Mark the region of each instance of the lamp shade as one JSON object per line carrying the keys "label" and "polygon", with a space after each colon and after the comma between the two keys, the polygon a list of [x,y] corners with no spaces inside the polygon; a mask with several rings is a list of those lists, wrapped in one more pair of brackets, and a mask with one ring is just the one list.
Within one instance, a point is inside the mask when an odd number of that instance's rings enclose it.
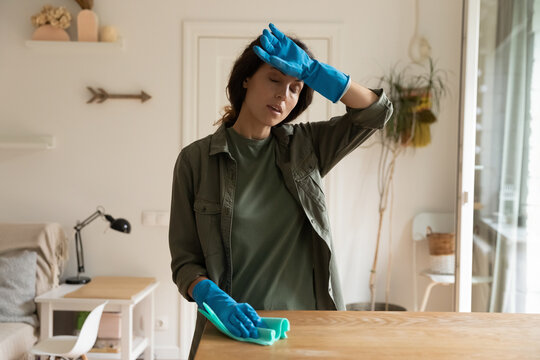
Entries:
{"label": "lamp shade", "polygon": [[126,233],[130,233],[131,229],[130,223],[125,219],[121,218],[115,219],[110,215],[106,214],[105,217],[110,223],[110,227],[115,230],[121,232]]}

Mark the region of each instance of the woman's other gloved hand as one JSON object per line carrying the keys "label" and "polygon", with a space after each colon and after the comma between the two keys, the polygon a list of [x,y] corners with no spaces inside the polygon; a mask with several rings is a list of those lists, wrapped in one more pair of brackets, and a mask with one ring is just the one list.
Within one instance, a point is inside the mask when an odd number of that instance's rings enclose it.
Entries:
{"label": "woman's other gloved hand", "polygon": [[221,289],[211,280],[206,279],[196,284],[193,290],[193,298],[199,307],[204,310],[203,301],[212,309],[222,322],[233,335],[244,338],[249,337],[256,338],[259,336],[257,327],[264,327],[264,323],[252,306],[246,303],[238,303]]}
{"label": "woman's other gloved hand", "polygon": [[350,77],[330,65],[323,63],[313,59],[301,48],[271,23],[269,25],[271,32],[264,28],[261,38],[261,42],[262,48],[258,46],[254,46],[254,51],[262,60],[286,74],[297,78],[304,81],[304,83],[331,101],[336,102],[343,96],[349,85]]}

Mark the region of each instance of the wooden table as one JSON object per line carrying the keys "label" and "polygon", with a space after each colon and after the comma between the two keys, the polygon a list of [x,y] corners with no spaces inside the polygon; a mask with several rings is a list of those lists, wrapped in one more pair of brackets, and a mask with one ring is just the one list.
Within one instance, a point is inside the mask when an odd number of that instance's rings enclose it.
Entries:
{"label": "wooden table", "polygon": [[232,340],[221,333],[208,321],[196,356],[196,360],[214,359],[218,356],[219,360],[235,359],[394,359],[540,359],[540,314],[459,313],[392,312],[332,311],[259,311],[260,316],[271,317],[285,317],[289,319],[291,326],[287,339],[279,340],[271,346],[264,346]]}

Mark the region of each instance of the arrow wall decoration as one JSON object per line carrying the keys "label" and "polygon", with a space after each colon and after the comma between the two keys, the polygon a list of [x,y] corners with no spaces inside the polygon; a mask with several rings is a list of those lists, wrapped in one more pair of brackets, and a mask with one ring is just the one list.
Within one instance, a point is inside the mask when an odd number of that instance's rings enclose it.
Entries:
{"label": "arrow wall decoration", "polygon": [[152,98],[152,97],[143,91],[139,95],[121,94],[110,94],[101,88],[97,88],[97,91],[90,87],[86,87],[93,95],[91,99],[86,102],[91,103],[95,101],[98,103],[102,103],[108,99],[140,99],[142,103]]}

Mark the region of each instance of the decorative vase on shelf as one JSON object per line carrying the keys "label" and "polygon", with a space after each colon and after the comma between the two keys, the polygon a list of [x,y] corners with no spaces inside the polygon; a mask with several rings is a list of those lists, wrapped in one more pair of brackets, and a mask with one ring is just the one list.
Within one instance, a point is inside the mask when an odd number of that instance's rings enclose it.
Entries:
{"label": "decorative vase on shelf", "polygon": [[79,12],[77,18],[77,23],[78,41],[94,42],[98,42],[98,19],[96,13],[88,9],[84,9]]}
{"label": "decorative vase on shelf", "polygon": [[100,28],[99,37],[99,41],[102,42],[115,42],[118,40],[118,36],[116,28],[113,26],[103,26]]}
{"label": "decorative vase on shelf", "polygon": [[65,30],[61,28],[55,27],[49,24],[47,24],[38,27],[34,32],[32,36],[32,40],[58,41],[70,41],[69,34]]}
{"label": "decorative vase on shelf", "polygon": [[56,7],[49,5],[45,5],[40,12],[32,16],[31,19],[32,24],[36,29],[32,36],[32,40],[63,41],[70,41],[70,38],[65,29],[69,28],[71,23],[71,14],[64,6]]}

